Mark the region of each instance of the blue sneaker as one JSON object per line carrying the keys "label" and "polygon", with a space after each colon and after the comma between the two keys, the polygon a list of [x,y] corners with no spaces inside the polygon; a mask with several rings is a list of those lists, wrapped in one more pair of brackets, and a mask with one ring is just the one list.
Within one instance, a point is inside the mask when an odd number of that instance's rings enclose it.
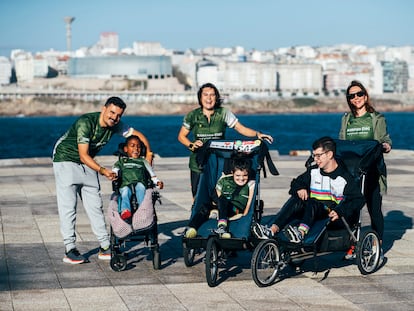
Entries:
{"label": "blue sneaker", "polygon": [[75,247],[69,251],[65,253],[65,257],[63,258],[63,262],[71,264],[81,264],[87,261],[86,260]]}

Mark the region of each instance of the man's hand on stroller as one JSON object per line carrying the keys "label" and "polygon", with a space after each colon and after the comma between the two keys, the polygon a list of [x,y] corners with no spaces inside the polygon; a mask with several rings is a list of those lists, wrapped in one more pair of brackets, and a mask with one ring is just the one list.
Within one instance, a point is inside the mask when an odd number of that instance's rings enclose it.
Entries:
{"label": "man's hand on stroller", "polygon": [[297,192],[297,194],[300,200],[301,199],[302,201],[306,201],[308,198],[308,191],[305,189],[299,189]]}
{"label": "man's hand on stroller", "polygon": [[339,218],[339,216],[335,210],[331,210],[328,215],[332,222],[338,220]]}

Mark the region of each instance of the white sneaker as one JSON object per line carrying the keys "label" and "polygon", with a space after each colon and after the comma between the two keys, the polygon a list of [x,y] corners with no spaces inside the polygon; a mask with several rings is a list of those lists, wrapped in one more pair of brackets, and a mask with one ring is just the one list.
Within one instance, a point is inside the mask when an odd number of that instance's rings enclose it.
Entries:
{"label": "white sneaker", "polygon": [[259,239],[268,239],[273,236],[273,232],[272,231],[268,226],[264,226],[258,223],[255,223],[252,227],[252,231],[255,236]]}

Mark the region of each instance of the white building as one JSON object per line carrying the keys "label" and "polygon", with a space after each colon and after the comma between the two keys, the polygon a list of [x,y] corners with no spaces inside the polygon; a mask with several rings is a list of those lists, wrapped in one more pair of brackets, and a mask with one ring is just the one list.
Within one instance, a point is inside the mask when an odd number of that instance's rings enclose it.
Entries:
{"label": "white building", "polygon": [[12,67],[11,63],[8,59],[8,58],[0,56],[0,85],[5,85],[10,84],[10,82],[12,71]]}
{"label": "white building", "polygon": [[99,44],[102,49],[102,53],[105,54],[115,54],[118,52],[119,46],[119,37],[117,33],[115,32],[104,32],[100,34],[100,37]]}
{"label": "white building", "polygon": [[280,63],[277,67],[277,78],[278,90],[282,92],[295,93],[320,94],[323,87],[323,83],[322,66],[318,64],[298,64],[280,65]]}
{"label": "white building", "polygon": [[133,51],[135,55],[142,56],[166,55],[166,49],[162,47],[161,43],[159,42],[134,42],[133,45]]}
{"label": "white building", "polygon": [[33,58],[31,54],[32,53],[17,53],[12,55],[14,58],[14,65],[16,73],[16,77],[18,82],[32,82],[34,77],[34,67]]}

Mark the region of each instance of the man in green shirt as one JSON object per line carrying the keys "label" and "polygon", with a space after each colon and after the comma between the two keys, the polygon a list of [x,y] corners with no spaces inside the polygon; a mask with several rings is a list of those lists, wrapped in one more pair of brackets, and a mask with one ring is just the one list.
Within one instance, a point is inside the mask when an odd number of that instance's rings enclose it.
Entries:
{"label": "man in green shirt", "polygon": [[61,231],[65,247],[64,263],[79,264],[88,260],[80,254],[76,247],[76,235],[75,231],[77,198],[78,193],[82,201],[86,212],[91,223],[92,230],[100,244],[98,258],[104,260],[111,260],[109,235],[106,228],[98,172],[111,181],[116,178],[116,174],[97,163],[94,159],[96,155],[106,144],[115,133],[127,137],[134,135],[138,136],[147,147],[147,158],[152,159],[152,153],[147,139],[142,133],[125,124],[120,120],[127,105],[119,97],[110,97],[102,108],[101,112],[88,113],[81,116],[55,144],[53,152],[53,164],[56,186],[56,192]]}

